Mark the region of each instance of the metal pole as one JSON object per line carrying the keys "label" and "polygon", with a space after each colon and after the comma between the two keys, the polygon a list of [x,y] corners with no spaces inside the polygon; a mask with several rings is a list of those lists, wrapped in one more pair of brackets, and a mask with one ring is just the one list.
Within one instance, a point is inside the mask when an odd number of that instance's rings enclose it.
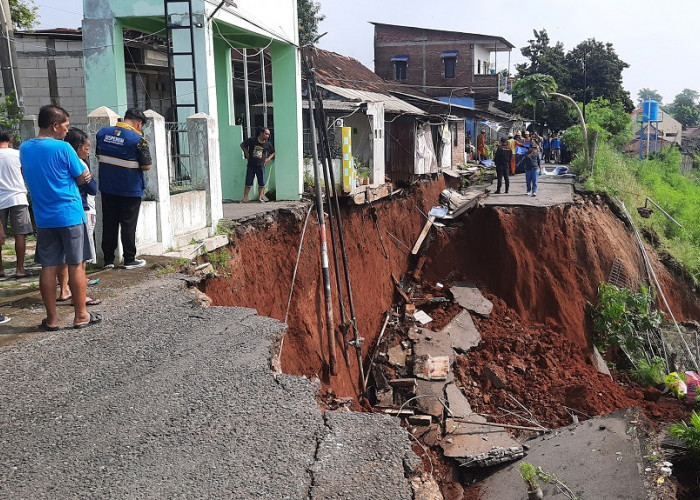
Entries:
{"label": "metal pole", "polygon": [[21,109],[22,99],[22,93],[18,75],[15,72],[16,51],[13,42],[13,30],[8,0],[1,0],[0,5],[0,20],[1,24],[0,51],[0,64],[2,67],[2,74],[5,96],[14,91],[17,104]]}
{"label": "metal pole", "polygon": [[[315,193],[315,203],[319,225],[319,233],[321,245],[321,259],[324,289],[324,295],[326,310],[326,318],[329,346],[329,370],[331,375],[337,375],[336,348],[335,344],[334,323],[331,299],[331,287],[329,271],[329,264],[324,213],[320,181],[319,161],[317,145],[315,137],[312,137],[311,144],[314,171]],[[312,74],[307,57],[304,55],[304,63],[307,79],[307,95],[309,106],[310,131],[313,135],[316,129],[314,114],[314,104],[313,95],[311,91],[311,82]]]}
{"label": "metal pole", "polygon": [[264,51],[265,50],[261,49],[260,54],[261,75],[262,85],[263,109],[263,125],[266,129],[268,126],[268,115],[267,102],[266,81],[265,60]]}
{"label": "metal pole", "polygon": [[246,130],[248,138],[252,136],[250,116],[250,109],[249,86],[249,81],[247,61],[247,49],[243,48],[243,52],[244,78],[245,107],[246,111],[245,113],[246,119]]}
{"label": "metal pole", "polygon": [[[333,169],[329,169],[332,196],[334,203],[337,216],[336,221],[338,225],[339,244],[340,246],[346,285],[351,319],[354,335],[354,345],[356,352],[361,381],[362,392],[366,392],[366,385],[363,365],[362,350],[364,338],[360,337],[357,325],[348,260],[347,256],[342,223],[342,219],[340,215],[339,198],[336,188],[335,175]],[[331,159],[331,153],[327,135],[327,131],[324,127],[322,134],[324,139],[323,143],[325,148],[324,152],[330,163]],[[322,99],[319,99],[319,106],[320,114],[325,124],[325,113]]]}

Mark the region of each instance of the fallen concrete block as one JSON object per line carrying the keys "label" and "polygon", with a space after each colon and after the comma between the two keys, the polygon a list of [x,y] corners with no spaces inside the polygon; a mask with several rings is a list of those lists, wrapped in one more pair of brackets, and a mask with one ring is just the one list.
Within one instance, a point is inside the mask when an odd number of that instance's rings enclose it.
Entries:
{"label": "fallen concrete block", "polygon": [[499,389],[506,387],[506,374],[504,369],[497,365],[491,364],[482,369],[482,376],[491,382],[494,388]]}
{"label": "fallen concrete block", "polygon": [[457,385],[452,383],[446,385],[445,390],[446,397],[451,416],[454,417],[465,417],[473,413],[470,405],[467,399]]}
{"label": "fallen concrete block", "polygon": [[[639,473],[645,468],[643,457],[645,444],[638,431],[644,416],[639,408],[631,408],[558,429],[555,433],[528,441],[529,450],[526,460],[553,474],[567,485],[580,499],[606,498],[640,499],[651,498],[644,482],[644,475]],[[497,471],[482,482],[480,492],[482,500],[500,500],[504,498],[513,498],[513,492],[524,491],[522,481],[518,473],[518,462]],[[546,484],[543,488],[545,498],[558,497],[554,486]]]}
{"label": "fallen concrete block", "polygon": [[445,382],[441,381],[429,381],[420,379],[415,381],[417,385],[416,392],[417,399],[415,399],[413,405],[418,412],[430,415],[437,418],[442,418],[444,411],[444,407],[441,401],[444,399],[444,390]]}
{"label": "fallen concrete block", "polygon": [[598,350],[595,346],[593,347],[592,360],[593,364],[596,368],[599,373],[607,375],[612,378],[611,373],[607,364]]}
{"label": "fallen concrete block", "polygon": [[462,310],[442,331],[442,333],[449,335],[452,347],[456,352],[465,353],[477,346],[481,341],[481,336],[474,323],[468,310]]}
{"label": "fallen concrete block", "polygon": [[423,355],[414,357],[414,363],[413,372],[416,377],[426,380],[446,380],[450,365],[450,360],[449,356],[437,356]]}
{"label": "fallen concrete block", "polygon": [[413,500],[442,500],[443,496],[437,483],[433,477],[429,472],[423,472],[419,475],[415,475],[410,478],[410,482],[413,493]]}
{"label": "fallen concrete block", "polygon": [[493,304],[483,296],[480,290],[473,283],[456,283],[451,289],[451,291],[456,300],[462,307],[482,317],[489,317],[493,308]]}
{"label": "fallen concrete block", "polygon": [[406,360],[407,354],[402,345],[398,344],[387,351],[389,363],[394,366],[404,367],[406,364]]}
{"label": "fallen concrete block", "polygon": [[[445,456],[457,459],[464,467],[476,467],[492,465],[517,459],[523,456],[524,448],[506,432],[498,427],[479,425],[480,422],[487,422],[485,418],[473,413],[468,418],[473,423],[458,422],[453,419],[445,419],[445,437],[440,443]],[[507,495],[501,498],[509,498]]]}
{"label": "fallen concrete block", "polygon": [[442,332],[434,332],[427,330],[423,330],[418,340],[414,341],[413,351],[415,356],[422,356],[429,355],[433,357],[446,356],[450,357],[450,363],[454,363],[455,352],[452,346],[452,341],[450,336]]}

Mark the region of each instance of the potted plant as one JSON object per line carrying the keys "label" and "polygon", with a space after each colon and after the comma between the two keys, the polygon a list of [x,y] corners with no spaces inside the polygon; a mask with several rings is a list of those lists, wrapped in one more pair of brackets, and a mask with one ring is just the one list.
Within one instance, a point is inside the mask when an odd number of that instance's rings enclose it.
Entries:
{"label": "potted plant", "polygon": [[527,486],[528,500],[543,499],[543,493],[539,485],[537,471],[534,465],[527,462],[522,462],[519,467],[519,472],[521,477]]}

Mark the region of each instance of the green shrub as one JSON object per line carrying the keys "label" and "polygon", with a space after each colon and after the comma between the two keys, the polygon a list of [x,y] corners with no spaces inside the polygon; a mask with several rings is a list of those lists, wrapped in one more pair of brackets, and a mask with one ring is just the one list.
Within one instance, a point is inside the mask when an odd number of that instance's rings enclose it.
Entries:
{"label": "green shrub", "polygon": [[655,386],[663,383],[666,373],[666,369],[665,360],[655,357],[649,362],[645,359],[640,360],[637,364],[637,367],[630,371],[630,375],[634,381],[643,386]]}
{"label": "green shrub", "polygon": [[670,434],[683,442],[687,447],[690,454],[696,458],[700,458],[700,415],[693,410],[691,413],[690,424],[689,426],[684,420],[680,423],[674,424],[668,429]]}

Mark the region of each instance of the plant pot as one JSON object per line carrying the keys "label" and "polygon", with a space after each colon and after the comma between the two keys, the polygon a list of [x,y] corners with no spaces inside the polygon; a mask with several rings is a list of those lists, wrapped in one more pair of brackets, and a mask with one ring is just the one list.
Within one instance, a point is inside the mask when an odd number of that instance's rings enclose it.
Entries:
{"label": "plant pot", "polygon": [[543,493],[540,487],[537,487],[536,489],[529,491],[528,492],[528,500],[540,500],[544,498]]}

